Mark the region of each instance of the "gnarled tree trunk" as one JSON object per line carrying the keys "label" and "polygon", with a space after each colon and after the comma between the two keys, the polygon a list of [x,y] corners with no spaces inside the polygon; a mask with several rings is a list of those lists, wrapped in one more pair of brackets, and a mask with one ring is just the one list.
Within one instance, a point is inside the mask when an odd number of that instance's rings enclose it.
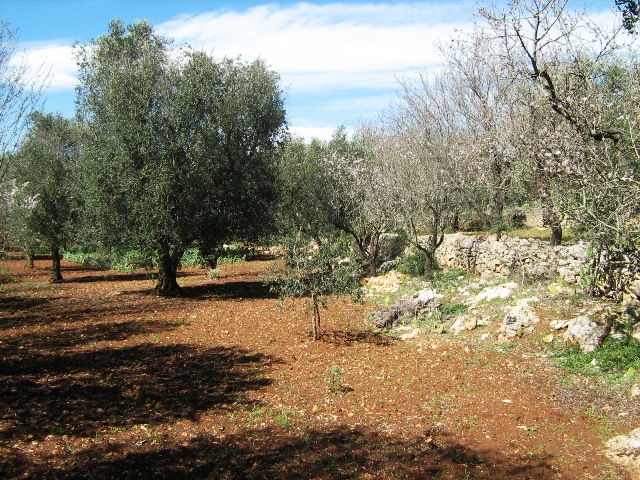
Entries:
{"label": "gnarled tree trunk", "polygon": [[164,240],[159,242],[158,255],[159,253],[159,261],[158,280],[156,284],[155,291],[156,295],[163,296],[176,296],[181,294],[181,290],[177,282],[177,270],[184,250],[176,248],[172,248],[168,241]]}

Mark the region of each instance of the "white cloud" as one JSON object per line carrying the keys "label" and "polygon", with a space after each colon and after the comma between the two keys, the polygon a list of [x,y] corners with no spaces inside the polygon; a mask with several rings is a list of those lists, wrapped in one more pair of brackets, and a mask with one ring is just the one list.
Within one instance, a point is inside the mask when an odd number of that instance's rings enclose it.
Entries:
{"label": "white cloud", "polygon": [[48,44],[23,45],[24,49],[11,59],[13,64],[19,64],[24,61],[28,64],[32,72],[38,71],[50,74],[49,83],[49,90],[56,91],[73,89],[77,81],[77,66],[73,54],[72,46],[59,43],[52,43]]}
{"label": "white cloud", "polygon": [[316,127],[292,126],[288,128],[291,133],[304,139],[308,142],[315,138],[322,140],[330,140],[336,128],[332,126]]}
{"label": "white cloud", "polygon": [[215,11],[193,16],[183,15],[156,27],[158,32],[175,39],[178,44],[187,43],[196,48],[214,52],[218,56],[242,56],[249,59],[260,57],[281,74],[284,84],[295,90],[308,91],[317,89],[374,87],[387,88],[395,85],[395,76],[438,63],[438,56],[433,45],[435,40],[448,38],[456,29],[469,28],[474,7],[471,2],[452,2],[446,3],[416,2],[397,4],[372,4],[354,5],[343,3],[320,5],[300,3],[285,7],[272,4],[252,8],[243,12],[229,11]]}

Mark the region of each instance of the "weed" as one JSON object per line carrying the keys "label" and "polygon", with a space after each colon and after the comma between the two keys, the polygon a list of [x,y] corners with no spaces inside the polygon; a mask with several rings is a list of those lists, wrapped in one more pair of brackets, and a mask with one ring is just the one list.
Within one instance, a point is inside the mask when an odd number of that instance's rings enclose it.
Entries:
{"label": "weed", "polygon": [[247,422],[247,428],[255,425],[261,423],[263,423],[264,419],[263,415],[266,409],[260,407],[254,406],[253,410],[249,414]]}
{"label": "weed", "polygon": [[346,389],[342,382],[342,378],[344,373],[340,368],[334,365],[330,367],[328,372],[325,376],[325,381],[328,385],[330,391],[334,394],[343,393]]}
{"label": "weed", "polygon": [[15,282],[15,279],[10,275],[6,269],[0,269],[0,289],[5,287],[5,284]]}
{"label": "weed", "polygon": [[436,392],[434,396],[431,398],[429,402],[432,406],[440,408],[444,406],[444,400],[439,392]]}
{"label": "weed", "polygon": [[291,428],[292,424],[292,413],[289,409],[284,409],[278,413],[278,414],[275,418],[276,423],[283,428],[287,429]]}
{"label": "weed", "polygon": [[502,343],[497,345],[497,350],[501,353],[507,354],[513,351],[518,345],[517,343],[511,342],[509,343]]}
{"label": "weed", "polygon": [[585,415],[592,417],[594,416],[597,410],[598,409],[594,406],[591,406],[585,410]]}
{"label": "weed", "polygon": [[443,315],[451,316],[455,316],[463,314],[467,312],[469,307],[465,304],[459,303],[457,304],[452,304],[450,305],[446,304],[441,306],[439,310]]}

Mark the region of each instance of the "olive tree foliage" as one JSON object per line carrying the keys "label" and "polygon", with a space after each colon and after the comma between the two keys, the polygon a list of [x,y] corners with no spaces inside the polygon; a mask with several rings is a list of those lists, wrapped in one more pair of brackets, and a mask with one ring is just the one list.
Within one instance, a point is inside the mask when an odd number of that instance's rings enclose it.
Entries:
{"label": "olive tree foliage", "polygon": [[356,256],[368,275],[374,275],[379,264],[380,236],[394,227],[393,212],[384,195],[385,182],[389,180],[388,173],[371,153],[373,139],[363,127],[350,140],[344,128],[338,128],[329,142],[314,140],[308,145],[302,139],[291,138],[285,148],[281,163],[285,220],[290,231],[305,231],[319,244],[340,234],[347,235],[352,241]]}
{"label": "olive tree foliage", "polygon": [[36,243],[46,243],[51,249],[53,264],[52,280],[62,280],[60,261],[60,250],[69,241],[74,240],[77,209],[77,193],[74,180],[79,154],[79,137],[77,129],[73,122],[58,115],[35,112],[30,117],[29,129],[14,158],[15,162],[10,172],[15,181],[12,198],[10,225],[15,238],[21,239],[28,260],[33,260],[33,249]]}
{"label": "olive tree foliage", "polygon": [[42,91],[47,86],[48,76],[40,70],[31,70],[25,59],[17,53],[19,39],[18,30],[6,22],[0,22],[0,210],[0,233],[2,237],[2,249],[6,241],[6,222],[8,218],[10,198],[16,186],[7,175],[12,163],[12,157],[26,131],[28,124],[29,115],[38,108]]}
{"label": "olive tree foliage", "polygon": [[128,26],[117,20],[110,23],[109,33],[76,50],[79,67],[78,114],[86,126],[87,135],[82,160],[86,177],[87,225],[92,226],[86,235],[107,245],[137,246],[147,252],[157,251],[159,272],[156,293],[163,295],[174,295],[180,292],[176,279],[178,265],[185,249],[196,243],[206,253],[226,241],[252,237],[268,224],[270,206],[276,195],[276,172],[275,152],[285,125],[285,114],[278,76],[259,60],[249,63],[236,59],[216,60],[204,52],[183,51],[173,56],[168,39],[155,34],[150,24],[144,20]]}
{"label": "olive tree foliage", "polygon": [[635,33],[637,24],[640,19],[640,3],[636,0],[615,0],[616,5],[622,13],[623,21],[624,28],[630,33]]}
{"label": "olive tree foliage", "polygon": [[321,339],[321,327],[320,306],[327,308],[329,296],[350,294],[356,297],[360,291],[361,266],[349,258],[349,239],[344,235],[318,244],[313,242],[310,236],[305,231],[299,231],[285,238],[283,244],[285,251],[283,267],[275,268],[268,273],[267,280],[271,285],[271,289],[278,292],[282,300],[301,298],[307,299],[309,309],[311,313],[311,333],[314,340]]}
{"label": "olive tree foliage", "polygon": [[[637,101],[638,69],[630,39],[620,23],[609,28],[593,23],[585,14],[568,11],[566,0],[511,0],[505,9],[483,10],[483,15],[487,22],[487,31],[501,44],[501,57],[505,74],[521,82],[528,94],[525,101],[531,112],[523,129],[523,154],[535,161],[537,171],[547,172],[558,187],[550,193],[555,211],[574,223],[592,243],[596,252],[594,268],[598,269],[602,255],[608,258],[607,272],[621,271],[613,264],[631,266],[637,261],[631,252],[637,252],[638,222],[640,195],[638,180],[637,122],[640,108]],[[605,279],[609,285],[618,280]]]}

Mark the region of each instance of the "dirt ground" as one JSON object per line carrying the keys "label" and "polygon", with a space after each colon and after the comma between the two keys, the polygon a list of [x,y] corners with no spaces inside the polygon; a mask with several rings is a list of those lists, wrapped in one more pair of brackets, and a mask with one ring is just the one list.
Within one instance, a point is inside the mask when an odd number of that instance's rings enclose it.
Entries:
{"label": "dirt ground", "polygon": [[63,262],[64,282],[48,283],[49,261],[36,261],[36,270],[25,269],[23,260],[0,261],[4,286],[0,294],[0,478],[121,479],[350,479],[631,479],[631,475],[617,468],[602,454],[603,442],[640,425],[640,411],[626,396],[591,379],[570,378],[524,348],[501,349],[496,346],[479,346],[431,334],[405,342],[371,330],[363,322],[364,314],[375,306],[336,299],[323,313],[323,338],[316,342],[309,338],[310,322],[302,302],[284,309],[260,279],[269,261],[254,261],[222,265],[218,279],[209,280],[202,269],[183,269],[179,277],[185,296],[166,300],[153,295],[154,278],[150,272],[123,273],[103,271]]}

